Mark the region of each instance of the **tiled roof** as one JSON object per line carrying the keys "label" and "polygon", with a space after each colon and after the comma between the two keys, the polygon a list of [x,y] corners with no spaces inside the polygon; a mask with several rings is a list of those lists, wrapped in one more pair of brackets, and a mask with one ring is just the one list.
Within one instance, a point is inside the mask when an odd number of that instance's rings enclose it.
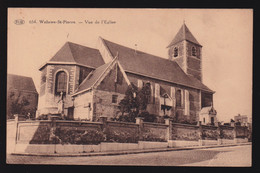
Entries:
{"label": "tiled roof", "polygon": [[185,24],[186,23],[184,23],[176,35],[172,41],[167,47],[169,47],[181,41],[186,40],[201,46],[194,36],[193,35]]}
{"label": "tiled roof", "polygon": [[87,47],[77,44],[69,42],[66,42],[63,46],[49,61],[50,62],[63,62],[67,63],[72,62],[70,63],[75,63],[87,66],[96,68],[104,64],[104,61],[98,49],[95,49]]}
{"label": "tiled roof", "polygon": [[103,39],[104,42],[114,58],[118,54],[118,59],[122,66],[125,71],[146,76],[153,78],[162,80],[190,87],[199,89],[210,92],[214,92],[211,90],[201,82],[193,77],[186,74],[175,61],[170,60],[139,51],[114,43],[107,40]]}
{"label": "tiled roof", "polygon": [[37,91],[34,84],[33,79],[31,77],[27,77],[18,75],[11,74],[7,74],[7,90],[16,89],[20,91],[28,91],[37,93]]}
{"label": "tiled roof", "polygon": [[200,112],[200,114],[216,114],[216,110],[211,106],[207,106],[209,107],[203,107]]}
{"label": "tiled roof", "polygon": [[75,92],[75,94],[80,92],[86,89],[88,89],[94,85],[99,78],[111,63],[111,62],[104,64],[101,66],[97,68],[89,74],[85,80],[80,84],[78,88]]}

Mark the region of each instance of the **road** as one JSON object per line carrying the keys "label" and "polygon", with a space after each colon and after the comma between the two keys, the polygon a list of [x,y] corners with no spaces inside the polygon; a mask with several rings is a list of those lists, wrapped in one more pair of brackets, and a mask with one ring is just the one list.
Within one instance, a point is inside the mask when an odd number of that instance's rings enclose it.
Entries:
{"label": "road", "polygon": [[75,165],[118,165],[153,166],[229,166],[233,167],[237,166],[242,167],[247,167],[251,166],[251,145],[243,145],[241,146],[225,147],[202,149],[186,150],[174,151],[162,152],[146,153],[136,154],[120,155],[102,156],[80,157],[51,157],[29,156],[25,156],[7,155],[7,163],[14,164],[42,164]]}

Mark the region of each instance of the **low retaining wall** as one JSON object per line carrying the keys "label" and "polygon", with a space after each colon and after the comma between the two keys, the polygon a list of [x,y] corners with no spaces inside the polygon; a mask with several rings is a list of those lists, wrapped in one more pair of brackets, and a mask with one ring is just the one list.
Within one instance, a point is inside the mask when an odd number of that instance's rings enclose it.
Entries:
{"label": "low retaining wall", "polygon": [[235,140],[233,139],[218,139],[219,144],[235,144]]}
{"label": "low retaining wall", "polygon": [[16,127],[16,124],[14,120],[9,120],[7,121],[6,132],[6,152],[9,153],[13,152],[15,145],[16,130],[15,125]]}
{"label": "low retaining wall", "polygon": [[197,125],[191,125],[174,123],[169,119],[165,119],[165,124],[143,122],[142,118],[138,117],[135,123],[118,122],[112,121],[107,121],[106,117],[100,117],[101,122],[64,121],[56,120],[26,121],[11,121],[7,123],[7,143],[8,145],[7,152],[14,151],[13,148],[18,152],[58,153],[71,153],[94,152],[117,151],[126,150],[159,148],[176,147],[184,147],[210,145],[233,144],[246,142],[249,141],[245,137],[247,133],[247,129],[243,127],[209,126],[201,125],[201,122]]}
{"label": "low retaining wall", "polygon": [[218,140],[199,140],[200,145],[204,146],[217,145],[218,145]]}
{"label": "low retaining wall", "polygon": [[244,143],[248,142],[248,138],[235,138],[234,141],[235,139],[235,143]]}
{"label": "low retaining wall", "polygon": [[169,143],[169,147],[185,147],[198,146],[199,144],[199,142],[197,141],[189,141],[175,140],[171,140],[167,142]]}
{"label": "low retaining wall", "polygon": [[154,142],[140,141],[137,143],[113,143],[101,142],[100,144],[96,145],[73,145],[65,144],[67,145],[55,144],[17,144],[15,148],[14,153],[43,153],[47,154],[56,153],[83,153],[96,152],[117,151],[124,151],[131,150],[144,149],[165,148],[169,147],[168,146],[168,142]]}

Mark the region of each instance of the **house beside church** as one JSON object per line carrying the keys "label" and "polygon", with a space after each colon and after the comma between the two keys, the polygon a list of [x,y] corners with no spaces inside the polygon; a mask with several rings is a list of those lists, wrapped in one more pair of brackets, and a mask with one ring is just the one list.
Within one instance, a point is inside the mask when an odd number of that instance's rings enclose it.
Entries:
{"label": "house beside church", "polygon": [[28,115],[29,112],[30,114],[30,118],[34,118],[36,113],[38,101],[38,93],[35,86],[32,78],[30,77],[23,76],[12,74],[7,74],[7,97],[6,102],[7,104],[6,109],[7,119],[12,119],[14,118],[14,114],[19,114]]}
{"label": "house beside church", "polygon": [[63,46],[50,60],[40,67],[41,75],[41,84],[39,96],[38,115],[53,113],[57,113],[59,100],[62,92],[64,103],[64,114],[70,118],[94,121],[98,120],[100,116],[112,117],[119,113],[117,106],[121,99],[123,99],[127,87],[132,84],[140,88],[146,84],[150,84],[151,93],[147,110],[150,114],[174,116],[178,118],[183,117],[193,121],[199,121],[202,108],[211,106],[213,101],[213,96],[214,92],[202,83],[202,70],[201,68],[202,56],[201,52],[202,46],[195,38],[184,23],[168,47],[168,59],[163,58],[130,48],[99,37],[99,44],[98,49],[91,48],[69,42],[65,43]]}

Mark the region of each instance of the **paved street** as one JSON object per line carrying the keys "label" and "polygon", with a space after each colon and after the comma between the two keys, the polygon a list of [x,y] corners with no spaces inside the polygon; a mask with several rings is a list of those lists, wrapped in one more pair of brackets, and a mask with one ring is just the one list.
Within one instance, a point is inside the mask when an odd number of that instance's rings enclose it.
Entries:
{"label": "paved street", "polygon": [[103,156],[81,157],[51,157],[29,156],[23,156],[7,155],[7,163],[16,164],[51,164],[86,165],[137,165],[142,166],[146,165],[155,166],[240,166],[244,167],[251,166],[251,145],[242,145],[244,146],[227,147],[215,148],[201,149],[189,150],[177,151],[159,152],[149,153],[133,154],[123,155]]}

